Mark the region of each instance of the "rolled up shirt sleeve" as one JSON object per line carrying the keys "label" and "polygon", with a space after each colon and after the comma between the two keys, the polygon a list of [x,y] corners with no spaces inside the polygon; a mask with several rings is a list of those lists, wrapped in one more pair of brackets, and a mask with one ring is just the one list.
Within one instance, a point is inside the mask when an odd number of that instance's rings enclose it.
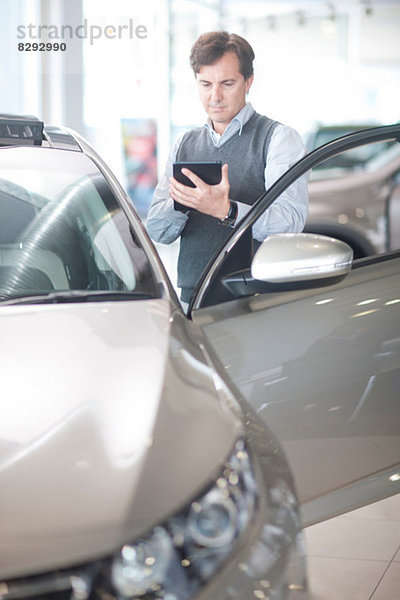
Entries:
{"label": "rolled up shirt sleeve", "polygon": [[168,158],[165,171],[155,190],[146,221],[146,228],[151,238],[156,242],[167,244],[174,242],[180,235],[185,225],[188,218],[187,214],[174,210],[174,205],[173,200],[169,195],[169,179],[172,175],[172,167],[181,140],[178,140]]}
{"label": "rolled up shirt sleeve", "polygon": [[[285,192],[284,191],[253,225],[253,236],[257,241],[262,241],[271,233],[299,232],[303,230],[308,213],[308,175],[306,174],[296,180]],[[265,186],[267,190],[274,182],[294,164],[308,152],[302,142],[300,135],[292,128],[279,124],[272,134],[268,150],[265,172]],[[243,203],[238,203],[238,222],[247,212],[251,207]]]}

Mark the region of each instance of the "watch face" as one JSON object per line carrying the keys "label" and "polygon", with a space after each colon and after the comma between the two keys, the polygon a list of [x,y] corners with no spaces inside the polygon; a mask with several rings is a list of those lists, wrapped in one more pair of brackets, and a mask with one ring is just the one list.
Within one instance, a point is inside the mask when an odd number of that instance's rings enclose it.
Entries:
{"label": "watch face", "polygon": [[230,208],[228,214],[226,218],[219,221],[219,224],[225,227],[229,227],[233,225],[234,224],[237,217],[238,211],[238,207],[236,202],[232,201],[230,201]]}
{"label": "watch face", "polygon": [[227,217],[223,220],[222,220],[219,222],[221,226],[226,227],[230,227],[235,221],[235,219],[233,218]]}

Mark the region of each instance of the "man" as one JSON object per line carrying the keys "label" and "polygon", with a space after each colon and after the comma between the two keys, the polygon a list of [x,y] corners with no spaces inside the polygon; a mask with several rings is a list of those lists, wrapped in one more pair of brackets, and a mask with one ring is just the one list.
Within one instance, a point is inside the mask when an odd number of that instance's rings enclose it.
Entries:
{"label": "man", "polygon": [[[150,235],[155,241],[168,244],[181,237],[178,264],[178,285],[181,289],[182,304],[188,303],[203,270],[214,254],[229,236],[231,228],[244,216],[251,206],[274,181],[306,153],[297,131],[255,112],[250,103],[246,103],[246,97],[254,80],[253,67],[254,53],[249,43],[240,36],[222,31],[202,34],[193,46],[190,59],[202,105],[208,116],[207,123],[184,134],[175,146],[168,160],[165,174],[156,188],[146,225]],[[254,224],[252,233],[255,240],[262,241],[271,233],[298,232],[303,229],[308,209],[307,178],[303,177],[289,188]],[[185,186],[172,177],[172,164],[176,161],[193,161],[222,160],[222,181],[216,185],[208,185],[189,170],[181,170],[197,187]],[[187,208],[186,213],[174,209],[174,200]]]}

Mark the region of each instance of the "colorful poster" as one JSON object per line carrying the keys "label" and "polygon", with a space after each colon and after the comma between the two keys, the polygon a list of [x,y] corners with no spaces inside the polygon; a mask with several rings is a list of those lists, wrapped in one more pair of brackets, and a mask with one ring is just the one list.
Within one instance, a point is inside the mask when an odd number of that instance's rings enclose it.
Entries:
{"label": "colorful poster", "polygon": [[157,182],[157,154],[156,150],[157,140],[157,130],[156,119],[144,118],[139,119],[122,119],[121,122],[124,151],[126,179],[126,187],[129,195],[137,211],[142,219],[146,218],[147,214]]}

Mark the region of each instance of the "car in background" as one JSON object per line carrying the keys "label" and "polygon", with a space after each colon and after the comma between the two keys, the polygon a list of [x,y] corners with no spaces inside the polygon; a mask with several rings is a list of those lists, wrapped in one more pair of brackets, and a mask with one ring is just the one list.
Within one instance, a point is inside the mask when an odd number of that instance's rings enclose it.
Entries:
{"label": "car in background", "polygon": [[[357,163],[357,168],[345,169],[331,168],[316,171],[317,175],[312,177],[309,184],[309,213],[304,231],[332,236],[349,244],[353,248],[355,259],[377,254],[400,248],[400,143],[378,143],[368,145],[372,148],[363,152],[366,158],[363,162]],[[324,162],[342,159],[343,164],[352,162],[345,157],[356,152],[352,149]]]}
{"label": "car in background", "polygon": [[105,164],[78,134],[28,119],[13,124],[11,117],[3,119],[5,147],[0,148],[0,208],[2,217],[0,301],[1,374],[4,396],[0,409],[0,526],[0,585],[2,599],[51,597],[164,600],[247,598],[304,598],[307,590],[301,527],[400,492],[400,326],[400,252],[354,261],[351,248],[340,240],[316,234],[271,234],[253,255],[250,229],[259,216],[298,178],[340,152],[371,143],[400,139],[400,124],[344,137],[303,157],[260,197],[204,271],[186,314],[131,202]]}
{"label": "car in background", "polygon": [[[327,172],[330,176],[334,175],[339,176],[348,171],[354,171],[361,167],[372,158],[393,144],[393,141],[384,141],[371,145],[363,146],[354,148],[347,152],[331,157],[313,169],[312,178],[319,178],[324,177]],[[319,124],[309,131],[303,136],[304,143],[307,149],[311,151],[336,139],[344,136],[348,134],[376,127],[377,123],[347,124],[327,125]]]}

